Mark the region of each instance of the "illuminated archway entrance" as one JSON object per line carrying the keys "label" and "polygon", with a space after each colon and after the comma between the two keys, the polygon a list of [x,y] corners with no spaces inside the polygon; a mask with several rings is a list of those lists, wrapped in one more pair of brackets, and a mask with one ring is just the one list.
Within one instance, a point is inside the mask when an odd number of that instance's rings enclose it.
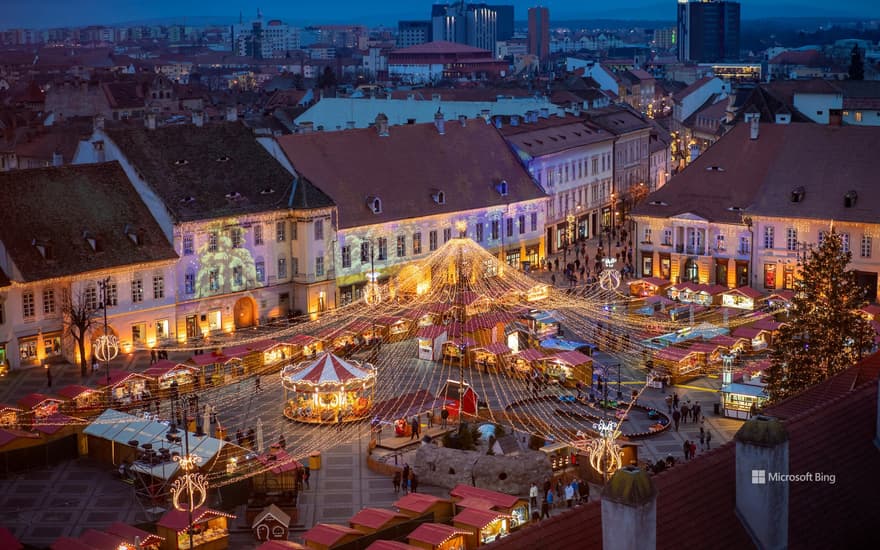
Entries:
{"label": "illuminated archway entrance", "polygon": [[242,328],[254,326],[256,323],[256,305],[254,300],[249,297],[243,297],[236,301],[234,308],[234,322],[236,328]]}

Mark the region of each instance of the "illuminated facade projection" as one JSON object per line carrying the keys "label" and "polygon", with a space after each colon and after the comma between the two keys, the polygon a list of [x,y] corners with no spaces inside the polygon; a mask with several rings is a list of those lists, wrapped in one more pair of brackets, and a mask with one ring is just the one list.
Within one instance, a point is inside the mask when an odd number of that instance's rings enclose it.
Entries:
{"label": "illuminated facade projection", "polygon": [[176,297],[176,314],[167,336],[183,343],[281,319],[297,313],[312,313],[335,306],[334,297],[332,251],[335,206],[329,198],[303,178],[294,176],[260,146],[250,130],[236,122],[155,127],[148,120],[145,128],[104,129],[98,120],[92,139],[79,145],[76,162],[118,160],[180,257],[169,291]]}
{"label": "illuminated facade projection", "polygon": [[295,172],[309,179],[339,206],[339,223],[334,251],[340,304],[361,298],[371,276],[381,280],[407,269],[406,264],[431,254],[453,238],[469,237],[511,266],[522,269],[539,264],[544,257],[545,196],[493,126],[481,120],[446,121],[438,111],[434,123],[389,127],[386,118],[380,113],[373,128],[283,136],[277,140]]}
{"label": "illuminated facade projection", "polygon": [[92,356],[92,342],[104,330],[103,317],[105,303],[110,333],[118,338],[124,352],[134,347],[153,347],[173,323],[175,313],[173,283],[177,254],[117,163],[32,169],[0,174],[0,207],[5,213],[4,223],[0,225],[0,246],[4,251],[0,263],[0,367],[30,367],[66,360],[74,363],[83,355],[88,363]]}

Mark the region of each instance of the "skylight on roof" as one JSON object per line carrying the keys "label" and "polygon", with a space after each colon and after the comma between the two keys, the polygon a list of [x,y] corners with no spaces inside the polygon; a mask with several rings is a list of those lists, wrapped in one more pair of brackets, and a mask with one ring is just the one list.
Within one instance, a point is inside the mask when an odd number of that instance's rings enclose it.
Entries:
{"label": "skylight on roof", "polygon": [[186,165],[188,164],[188,160],[186,159],[179,159],[175,161],[174,164],[179,166]]}
{"label": "skylight on roof", "polygon": [[226,155],[224,155],[217,158],[217,162],[228,162],[230,159],[230,157]]}

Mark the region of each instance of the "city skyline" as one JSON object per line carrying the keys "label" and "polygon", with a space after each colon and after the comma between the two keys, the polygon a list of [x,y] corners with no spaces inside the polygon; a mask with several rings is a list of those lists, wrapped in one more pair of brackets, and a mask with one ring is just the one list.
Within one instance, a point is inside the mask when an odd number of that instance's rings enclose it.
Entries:
{"label": "city skyline", "polygon": [[[5,13],[0,28],[45,28],[65,26],[112,25],[159,19],[180,19],[179,23],[184,23],[186,18],[217,18],[217,23],[229,23],[241,13],[246,18],[253,18],[259,8],[266,17],[283,19],[292,24],[301,25],[344,21],[371,25],[382,24],[392,26],[400,19],[429,19],[431,2],[427,0],[412,1],[390,0],[368,10],[363,3],[352,0],[335,0],[330,10],[325,5],[299,6],[295,9],[286,3],[272,1],[253,4],[223,0],[207,3],[200,0],[185,0],[181,1],[159,0],[150,4],[127,1],[85,0],[70,2],[59,0],[43,0],[40,4],[41,10],[33,10],[33,3],[25,0],[5,0]],[[548,7],[557,21],[604,18],[642,20],[675,20],[675,1],[634,0],[622,8],[594,7],[567,0],[550,0],[543,2],[515,0],[505,3],[515,5],[517,23],[527,20],[527,9],[538,5]],[[861,17],[868,18],[880,16],[880,5],[870,0],[849,0],[835,4],[833,8],[818,0],[795,0],[781,4],[767,0],[743,0],[742,5],[743,19],[754,19],[764,17],[789,17],[793,12],[802,17]]]}

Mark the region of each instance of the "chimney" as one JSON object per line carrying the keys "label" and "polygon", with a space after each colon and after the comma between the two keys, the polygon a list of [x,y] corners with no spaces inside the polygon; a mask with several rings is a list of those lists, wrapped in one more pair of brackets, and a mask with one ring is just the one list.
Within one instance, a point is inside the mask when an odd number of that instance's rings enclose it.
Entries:
{"label": "chimney", "polygon": [[462,127],[466,127],[467,123],[467,119],[466,115],[459,115],[458,117],[459,123],[460,123]]}
{"label": "chimney", "polygon": [[199,127],[204,127],[204,112],[200,110],[193,110],[192,113],[192,122],[194,126]]}
{"label": "chimney", "polygon": [[298,124],[298,129],[299,133],[311,133],[314,128],[314,123],[306,121]]}
{"label": "chimney", "polygon": [[545,107],[540,108],[540,117],[543,118],[549,118],[549,108]]}
{"label": "chimney", "polygon": [[488,123],[490,120],[491,110],[489,109],[482,109],[480,113],[480,116]]}
{"label": "chimney", "polygon": [[384,113],[380,113],[376,116],[375,123],[378,133],[380,137],[389,137],[389,130],[388,117]]}
{"label": "chimney", "polygon": [[156,117],[155,113],[147,113],[145,116],[145,127],[149,130],[156,130]]}
{"label": "chimney", "polygon": [[519,126],[519,121],[520,123],[519,116],[517,115],[512,115],[510,119],[510,125],[513,126]]}
{"label": "chimney", "polygon": [[56,150],[53,152],[52,161],[52,165],[56,167],[64,165],[63,164],[63,157],[60,151]]}
{"label": "chimney", "polygon": [[445,122],[443,113],[438,109],[434,116],[434,123],[439,135],[445,135]]}
{"label": "chimney", "polygon": [[441,95],[439,94],[432,94],[432,101],[435,102],[440,102],[441,100]]}
{"label": "chimney", "polygon": [[495,116],[494,119],[494,124],[496,128],[501,129],[502,127],[502,117],[500,116]]}
{"label": "chimney", "polygon": [[231,122],[236,122],[238,119],[238,110],[236,106],[227,106],[226,111],[226,121]]}
{"label": "chimney", "polygon": [[92,143],[94,151],[95,162],[100,163],[105,162],[105,157],[104,142],[103,140],[93,141]]}
{"label": "chimney", "polygon": [[749,128],[750,128],[750,140],[757,140],[759,136],[759,117],[752,117]]}
{"label": "chimney", "polygon": [[736,434],[736,512],[758,548],[766,550],[785,549],[788,545],[789,483],[786,478],[789,473],[789,452],[788,435],[783,423],[776,418],[758,415],[746,422]]}
{"label": "chimney", "polygon": [[103,115],[99,114],[94,117],[93,122],[93,131],[103,131],[105,126],[105,119]]}
{"label": "chimney", "polygon": [[616,471],[603,489],[601,500],[602,528],[602,541],[604,550],[656,550],[656,536],[657,514],[656,507],[657,491],[649,475],[643,470],[634,466],[627,466]]}
{"label": "chimney", "polygon": [[355,129],[356,124],[355,121],[347,121],[346,124],[346,129]]}

